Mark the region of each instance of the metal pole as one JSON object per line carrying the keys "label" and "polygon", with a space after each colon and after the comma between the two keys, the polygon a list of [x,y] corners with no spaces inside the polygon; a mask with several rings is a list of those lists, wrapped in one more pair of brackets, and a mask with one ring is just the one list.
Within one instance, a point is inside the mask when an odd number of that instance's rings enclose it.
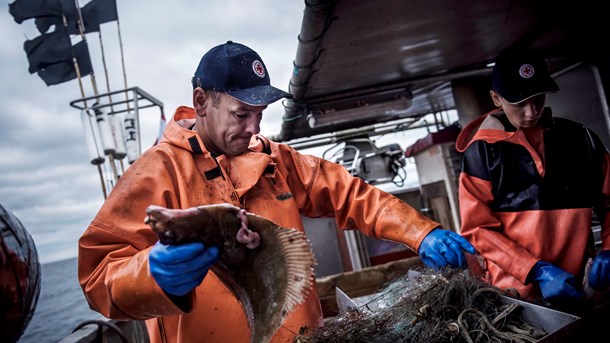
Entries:
{"label": "metal pole", "polygon": [[[84,27],[82,15],[80,8],[79,0],[74,0],[76,9],[77,9],[79,18],[78,23],[79,30],[81,38],[86,42],[87,41],[86,37],[84,33]],[[91,77],[92,86],[95,98],[99,103],[99,97],[98,99],[99,94],[93,70],[92,70],[90,75]],[[116,171],[116,167],[113,160],[112,154],[108,154],[109,156],[109,163],[111,164],[115,181],[118,177]],[[106,198],[106,191],[104,186],[103,189],[104,195]],[[79,71],[77,65],[77,75],[80,75]],[[84,93],[83,96],[84,98]],[[97,169],[100,170],[102,169]]]}
{"label": "metal pole", "polygon": [[103,173],[101,166],[101,164],[97,164],[97,166],[100,177],[102,189],[103,195],[105,200],[107,197],[107,193],[106,189],[105,184]]}
{"label": "metal pole", "polygon": [[[117,29],[119,44],[120,49],[121,61],[122,66],[124,83],[126,100],[129,100],[127,77],[126,74],[126,70],[124,60],[124,56],[122,40],[120,28],[120,24],[118,16],[118,12],[117,15]],[[129,101],[126,103],[128,112],[129,112],[130,108]],[[135,101],[137,101],[137,98],[134,98]]]}

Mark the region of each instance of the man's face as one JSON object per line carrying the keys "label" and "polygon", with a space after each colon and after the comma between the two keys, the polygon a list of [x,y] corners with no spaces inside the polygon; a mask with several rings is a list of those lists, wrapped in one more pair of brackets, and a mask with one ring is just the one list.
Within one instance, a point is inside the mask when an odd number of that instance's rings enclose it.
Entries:
{"label": "man's face", "polygon": [[511,104],[497,93],[493,91],[491,91],[492,98],[496,106],[501,107],[506,114],[508,119],[515,128],[531,128],[537,125],[542,114],[545,105],[546,95],[544,94],[537,95],[516,104]]}
{"label": "man's face", "polygon": [[219,93],[220,101],[214,102],[212,98],[208,96],[205,103],[204,110],[204,116],[199,118],[203,123],[203,130],[200,134],[207,148],[214,153],[232,156],[242,154],[247,150],[251,137],[260,132],[260,124],[262,117],[263,111],[268,106],[254,106],[246,104],[224,93]]}

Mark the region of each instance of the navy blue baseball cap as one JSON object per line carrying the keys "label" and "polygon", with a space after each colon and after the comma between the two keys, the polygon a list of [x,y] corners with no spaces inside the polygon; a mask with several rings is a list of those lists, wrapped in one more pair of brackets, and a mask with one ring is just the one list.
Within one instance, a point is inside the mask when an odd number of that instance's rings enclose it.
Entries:
{"label": "navy blue baseball cap", "polygon": [[257,106],[270,104],[282,98],[292,98],[292,95],[270,85],[270,79],[268,71],[259,55],[247,46],[227,40],[226,43],[213,47],[201,59],[192,79],[193,88],[200,87],[204,89],[226,93],[244,103]]}
{"label": "navy blue baseball cap", "polygon": [[545,60],[539,56],[531,52],[516,52],[501,56],[497,59],[492,72],[492,89],[498,93],[509,102],[513,104],[519,103],[532,97],[541,94],[557,92],[560,89],[549,73]]}

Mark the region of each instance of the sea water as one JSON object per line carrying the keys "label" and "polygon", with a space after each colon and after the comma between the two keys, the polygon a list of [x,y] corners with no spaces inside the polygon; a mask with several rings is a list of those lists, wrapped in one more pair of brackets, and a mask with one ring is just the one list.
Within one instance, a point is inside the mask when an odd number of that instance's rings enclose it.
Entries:
{"label": "sea water", "polygon": [[90,309],[78,282],[77,273],[77,258],[73,258],[65,260],[42,264],[41,269],[41,288],[37,305],[34,314],[25,331],[17,343],[55,343],[71,334],[78,325],[87,320],[104,319],[100,314]]}

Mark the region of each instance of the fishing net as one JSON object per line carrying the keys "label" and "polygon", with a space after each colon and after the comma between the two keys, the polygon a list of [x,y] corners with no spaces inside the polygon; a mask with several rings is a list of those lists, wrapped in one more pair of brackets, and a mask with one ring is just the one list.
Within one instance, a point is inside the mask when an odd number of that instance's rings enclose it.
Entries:
{"label": "fishing net", "polygon": [[365,303],[355,308],[351,308],[328,321],[325,326],[315,329],[305,338],[301,337],[299,342],[324,342],[328,343],[351,342],[383,343],[410,342],[423,342],[427,343],[448,342],[535,342],[546,334],[542,329],[525,321],[521,315],[521,308],[517,303],[506,301],[505,292],[471,277],[464,271],[452,270],[435,271],[423,267],[411,269],[405,276],[396,279],[383,287],[379,292],[365,298]]}

